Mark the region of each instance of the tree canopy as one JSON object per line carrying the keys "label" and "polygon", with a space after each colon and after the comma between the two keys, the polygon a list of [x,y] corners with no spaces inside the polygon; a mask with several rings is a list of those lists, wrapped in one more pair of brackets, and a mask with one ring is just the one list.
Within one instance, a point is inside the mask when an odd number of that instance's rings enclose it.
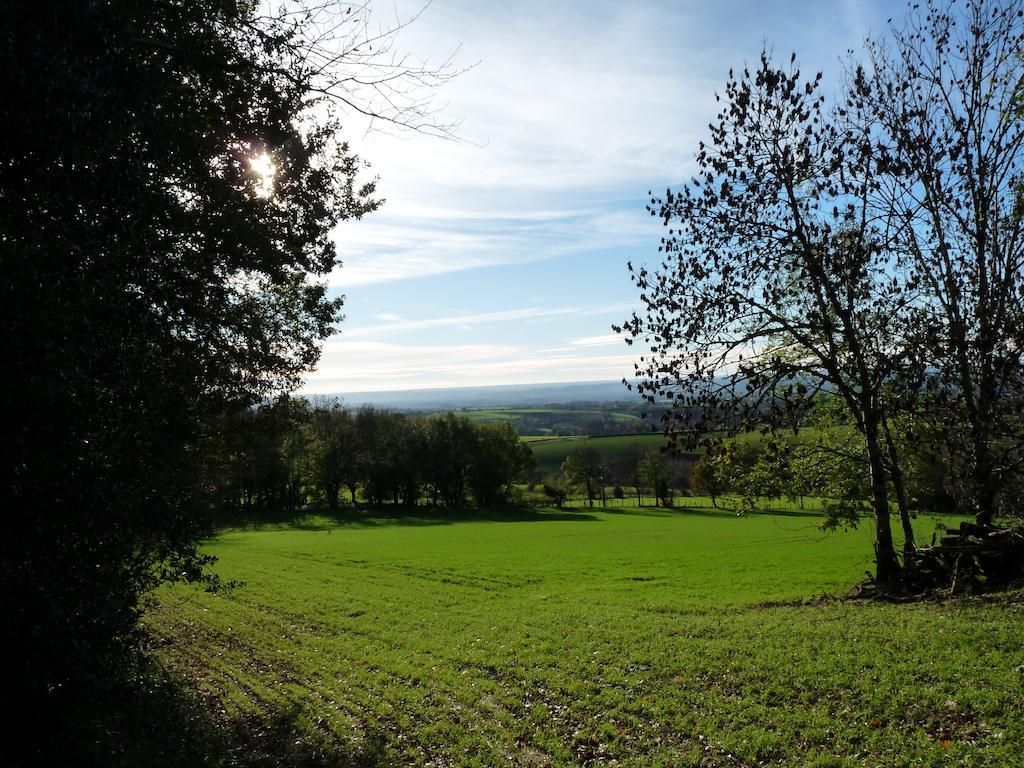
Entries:
{"label": "tree canopy", "polygon": [[314,65],[295,55],[296,25],[262,18],[255,2],[163,0],[149,3],[8,2],[0,48],[0,114],[6,135],[0,163],[0,296],[7,374],[1,405],[7,430],[3,446],[0,493],[6,531],[0,544],[0,589],[7,612],[1,638],[20,662],[10,690],[38,698],[49,712],[75,678],[111,675],[111,661],[133,644],[141,596],[160,580],[201,578],[205,560],[196,547],[209,522],[204,446],[220,415],[294,386],[319,356],[319,344],[339,317],[341,300],[329,296],[322,278],[339,263],[330,232],[340,223],[375,209],[374,184],[359,181],[360,162],[339,137],[339,124],[310,89]]}
{"label": "tree canopy", "polygon": [[841,92],[831,105],[822,94],[822,75],[803,76],[794,55],[781,64],[764,52],[755,66],[731,73],[720,100],[722,107],[696,157],[697,172],[689,184],[650,199],[649,211],[666,224],[658,268],[630,267],[646,308],[623,324],[627,339],[649,348],[636,364],[640,390],[652,403],[668,399],[675,406],[666,428],[679,441],[711,444],[725,431],[737,429],[799,429],[824,397],[842,403],[863,442],[876,535],[877,581],[886,586],[901,581],[890,523],[890,502],[896,497],[906,532],[910,530],[898,454],[890,426],[928,391],[932,406],[944,408],[946,449],[959,459],[961,491],[980,522],[992,522],[1000,481],[1012,474],[1020,448],[1014,415],[1022,367],[1020,333],[1022,303],[1020,190],[1024,181],[1024,125],[1019,116],[1024,77],[1022,3],[969,0],[911,6],[905,24],[894,24],[889,36],[866,42],[866,65],[851,61]]}

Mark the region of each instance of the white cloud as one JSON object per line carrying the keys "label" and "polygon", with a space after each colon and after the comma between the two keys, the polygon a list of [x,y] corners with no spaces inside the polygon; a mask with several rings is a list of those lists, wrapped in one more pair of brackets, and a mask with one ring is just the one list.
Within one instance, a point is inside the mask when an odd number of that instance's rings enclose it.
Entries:
{"label": "white cloud", "polygon": [[[594,248],[656,243],[658,232],[644,210],[647,189],[661,190],[689,176],[697,146],[717,108],[714,93],[722,87],[727,70],[755,57],[768,36],[777,35],[781,51],[800,46],[805,65],[837,68],[836,53],[858,42],[876,14],[860,0],[841,0],[838,10],[827,3],[801,10],[801,19],[817,31],[792,31],[793,8],[769,3],[757,15],[737,14],[725,7],[702,3],[524,2],[498,4],[467,0],[436,0],[402,33],[400,45],[418,60],[443,61],[456,49],[458,63],[476,66],[445,85],[437,100],[447,104],[445,118],[463,120],[460,143],[407,134],[372,132],[360,136],[361,117],[348,116],[353,149],[370,162],[386,205],[362,221],[346,223],[336,237],[345,267],[330,277],[332,287],[352,287],[497,265],[549,259]],[[423,8],[422,0],[393,0],[380,9],[385,21],[412,17]]]}
{"label": "white cloud", "polygon": [[622,335],[613,333],[580,338],[568,342],[575,346],[591,347],[592,346],[606,346],[611,345],[624,344]]}
{"label": "white cloud", "polygon": [[[386,205],[362,221],[346,223],[336,235],[344,267],[331,277],[332,286],[351,287],[502,264],[549,259],[590,249],[656,242],[657,228],[646,227],[646,190],[683,178],[713,103],[713,86],[697,65],[699,31],[681,7],[530,3],[488,4],[438,0],[403,33],[403,46],[420,57],[439,60],[460,46],[459,61],[480,64],[446,85],[442,94],[450,117],[464,116],[460,142],[374,133],[352,139],[355,150],[372,163]],[[387,10],[406,17],[422,4],[417,0],[399,1]]]}
{"label": "white cloud", "polygon": [[[334,234],[344,266],[329,277],[331,287],[349,289],[491,266],[536,262],[609,249],[654,251],[662,233],[660,221],[646,213],[647,189],[662,191],[690,175],[694,153],[717,109],[714,98],[729,68],[755,59],[763,42],[774,38],[785,52],[796,46],[806,68],[836,63],[836,54],[853,44],[875,15],[861,0],[795,6],[769,2],[755,14],[736,13],[736,4],[571,2],[480,3],[469,0],[436,0],[403,34],[402,47],[421,59],[442,60],[461,44],[459,62],[480,64],[445,87],[439,98],[449,102],[447,117],[465,117],[461,143],[375,133],[360,136],[359,118],[351,116],[345,131],[356,153],[373,163],[366,176],[378,175],[383,207],[363,220],[344,223]],[[530,306],[473,314],[442,310],[443,316],[416,318],[405,308],[382,304],[374,325],[343,328],[343,335],[329,343],[318,371],[308,381],[311,392],[612,378],[632,374],[632,356],[610,349],[620,338],[577,324],[560,336],[551,326],[574,315],[627,311],[630,305],[588,307],[595,297],[552,286],[557,280],[519,289],[523,297],[539,290],[557,298],[557,306]],[[462,330],[546,322],[543,335],[505,333],[503,337],[537,340],[532,347],[452,344]],[[388,343],[395,334],[434,329],[432,346]],[[406,18],[421,8],[422,0],[390,0],[383,12]]]}
{"label": "white cloud", "polygon": [[[573,307],[543,307],[533,306],[493,312],[407,320],[398,319],[378,325],[359,327],[343,330],[341,335],[346,338],[388,335],[388,334],[452,326],[465,329],[470,329],[479,324],[506,323],[547,318],[591,316],[615,312],[626,311],[632,307],[632,303],[623,303]],[[382,319],[386,319],[381,315],[377,315]]]}
{"label": "white cloud", "polygon": [[639,200],[633,210],[547,211],[520,215],[499,211],[496,216],[484,211],[449,210],[446,217],[402,216],[384,209],[367,220],[346,224],[336,235],[343,266],[332,273],[328,281],[331,286],[346,288],[504,264],[532,262],[600,249],[646,246],[657,242],[662,227],[642,209]]}
{"label": "white cloud", "polygon": [[327,342],[319,368],[307,381],[302,391],[307,394],[316,394],[441,386],[475,386],[499,383],[532,383],[540,381],[591,381],[597,379],[615,380],[632,374],[633,357],[628,354],[580,354],[537,351],[513,345],[474,344],[460,345],[410,345],[371,341],[338,341]]}

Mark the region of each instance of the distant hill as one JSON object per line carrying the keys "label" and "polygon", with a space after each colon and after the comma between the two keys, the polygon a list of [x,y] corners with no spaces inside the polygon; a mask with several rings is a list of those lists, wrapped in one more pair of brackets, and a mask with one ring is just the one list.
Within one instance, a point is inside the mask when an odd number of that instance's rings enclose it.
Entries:
{"label": "distant hill", "polygon": [[448,388],[350,393],[336,393],[328,396],[338,398],[349,407],[367,405],[406,410],[426,410],[533,406],[553,404],[580,403],[641,402],[635,391],[630,391],[620,382],[585,382]]}

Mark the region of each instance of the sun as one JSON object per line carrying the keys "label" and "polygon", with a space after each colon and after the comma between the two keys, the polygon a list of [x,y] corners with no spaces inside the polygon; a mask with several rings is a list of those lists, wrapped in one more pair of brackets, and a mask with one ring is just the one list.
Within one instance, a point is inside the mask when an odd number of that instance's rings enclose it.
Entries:
{"label": "sun", "polygon": [[250,168],[256,179],[256,194],[261,197],[269,198],[273,193],[274,180],[277,170],[272,157],[266,153],[263,153],[250,157],[248,161]]}

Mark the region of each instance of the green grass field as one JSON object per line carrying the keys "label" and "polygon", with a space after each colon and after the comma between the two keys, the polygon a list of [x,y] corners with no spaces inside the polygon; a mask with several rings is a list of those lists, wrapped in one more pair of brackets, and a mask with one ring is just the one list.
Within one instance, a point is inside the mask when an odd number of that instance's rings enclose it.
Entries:
{"label": "green grass field", "polygon": [[[243,580],[245,585],[220,596],[183,588],[165,588],[147,621],[175,642],[164,651],[170,666],[195,681],[225,717],[270,718],[275,711],[296,711],[302,728],[351,743],[353,752],[373,753],[373,765],[470,766],[1018,766],[1024,763],[1024,595],[899,606],[832,600],[803,604],[805,598],[846,591],[871,565],[869,530],[823,535],[812,516],[761,515],[743,518],[703,511],[557,511],[522,508],[505,512],[423,513],[413,517],[365,517],[349,522],[313,517],[294,524],[225,532],[209,545],[225,578]],[[933,521],[921,518],[922,534],[930,537]]]}
{"label": "green grass field", "polygon": [[467,410],[459,411],[459,414],[475,421],[509,421],[514,422],[527,416],[570,416],[580,418],[607,418],[619,422],[635,422],[641,419],[633,414],[600,410],[586,410],[566,408],[499,408],[495,409]]}
{"label": "green grass field", "polygon": [[585,442],[613,459],[622,453],[628,445],[639,444],[645,447],[657,449],[666,444],[666,438],[661,433],[648,433],[646,434],[599,436],[586,437],[582,436],[526,438],[538,463],[538,469],[544,474],[553,474],[558,472],[568,453]]}
{"label": "green grass field", "polygon": [[641,417],[633,413],[603,409],[551,408],[505,408],[460,410],[457,414],[479,423],[489,423],[508,422],[520,435],[539,436],[556,436],[560,435],[617,433],[627,431],[641,424]]}

